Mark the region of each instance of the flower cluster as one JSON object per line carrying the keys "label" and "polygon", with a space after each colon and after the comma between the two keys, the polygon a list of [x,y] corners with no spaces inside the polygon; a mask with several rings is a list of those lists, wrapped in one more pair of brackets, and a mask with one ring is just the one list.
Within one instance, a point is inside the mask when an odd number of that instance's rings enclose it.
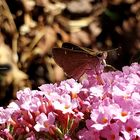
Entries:
{"label": "flower cluster", "polygon": [[17,93],[17,99],[9,104],[5,110],[2,106],[0,109],[0,138],[6,140],[50,140],[118,140],[136,140],[140,139],[140,64],[134,63],[129,67],[127,66],[123,67],[122,71],[119,71],[96,74],[89,72],[86,79],[84,79],[79,83],[73,79],[69,79],[58,84],[48,84],[40,86],[38,90],[31,90],[27,88]]}

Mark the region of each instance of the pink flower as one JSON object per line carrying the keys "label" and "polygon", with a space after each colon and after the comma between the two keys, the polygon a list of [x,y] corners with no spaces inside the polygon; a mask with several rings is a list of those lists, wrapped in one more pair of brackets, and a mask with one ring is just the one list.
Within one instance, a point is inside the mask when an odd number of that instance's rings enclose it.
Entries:
{"label": "pink flower", "polygon": [[0,124],[2,124],[6,123],[11,119],[11,115],[13,112],[14,111],[8,108],[4,109],[3,107],[0,107]]}
{"label": "pink flower", "polygon": [[26,135],[26,140],[36,140],[36,137],[34,132],[32,131]]}
{"label": "pink flower", "polygon": [[98,85],[94,87],[92,87],[89,89],[90,93],[90,96],[98,97],[99,98],[103,98],[104,93],[103,86],[99,85]]}
{"label": "pink flower", "polygon": [[11,135],[8,129],[3,129],[5,130],[1,130],[0,133],[0,139],[5,140],[14,140],[13,136]]}
{"label": "pink flower", "polygon": [[40,98],[37,96],[36,95],[38,91],[32,91],[28,88],[27,88],[22,91],[20,91],[17,93],[18,103],[20,106],[20,108],[33,112],[38,111],[40,104],[41,106]]}
{"label": "pink flower", "polygon": [[44,84],[40,86],[39,89],[44,92],[50,93],[56,91],[57,89],[57,84]]}
{"label": "pink flower", "polygon": [[105,127],[104,130],[103,129],[100,133],[101,138],[103,138],[109,140],[118,140],[122,139],[123,140],[120,135],[119,133],[120,131],[120,126],[116,123],[112,123],[114,124],[110,124],[110,126]]}
{"label": "pink flower", "polygon": [[77,82],[73,79],[69,79],[65,81],[63,81],[60,83],[60,87],[59,88],[73,93],[79,93],[82,87],[82,84],[81,84]]}
{"label": "pink flower", "polygon": [[77,135],[78,135],[78,139],[81,140],[100,140],[100,136],[99,132],[93,129],[87,130],[89,129],[84,128],[84,129],[79,131]]}
{"label": "pink flower", "polygon": [[79,139],[80,140],[101,140],[105,139],[110,140],[133,140],[140,139],[140,64],[135,63],[128,67],[129,66],[124,67],[122,72],[120,71],[110,72],[104,73],[101,65],[97,66],[98,71],[90,70],[86,72],[86,76],[80,83],[74,80],[75,79],[70,79],[63,81],[58,84],[46,84],[39,87],[39,90],[32,90],[28,88],[17,92],[17,99],[9,104],[6,108],[0,107],[0,138],[12,140],[16,139],[37,140],[35,139],[44,140],[49,139],[56,140],[60,139],[67,140]]}
{"label": "pink flower", "polygon": [[49,113],[47,114],[49,115],[47,115],[43,113],[42,113],[38,116],[36,118],[36,123],[34,127],[34,129],[38,132],[43,131],[48,132],[51,126],[53,126],[55,121],[55,115],[51,112]]}
{"label": "pink flower", "polygon": [[74,102],[72,102],[70,95],[64,94],[66,95],[62,95],[59,100],[57,100],[52,103],[55,109],[57,110],[61,110],[63,113],[63,114],[67,113],[71,113],[74,114],[73,109],[74,108],[78,107],[76,106],[78,105],[75,106]]}

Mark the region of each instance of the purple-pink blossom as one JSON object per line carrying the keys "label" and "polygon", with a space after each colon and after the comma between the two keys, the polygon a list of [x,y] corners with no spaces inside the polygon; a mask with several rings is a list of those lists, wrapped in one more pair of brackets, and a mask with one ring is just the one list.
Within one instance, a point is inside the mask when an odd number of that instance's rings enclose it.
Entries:
{"label": "purple-pink blossom", "polygon": [[6,108],[0,107],[0,139],[8,139],[12,140],[16,139],[37,140],[35,139],[46,140],[50,139],[55,140],[74,140],[76,139],[83,140],[135,140],[140,139],[140,66],[138,63],[134,63],[130,66],[123,67],[122,71],[103,72],[102,68],[96,73],[92,70],[87,72],[85,77],[79,82],[73,79],[69,79],[61,82],[58,84],[45,84],[40,86],[38,90],[33,90],[26,88],[17,92],[17,99],[11,102]]}
{"label": "purple-pink blossom", "polygon": [[53,113],[52,112],[48,113],[47,117],[45,113],[42,113],[36,117],[36,123],[34,127],[37,132],[42,131],[47,131],[45,132],[49,131],[49,129],[53,124],[54,126],[55,118],[55,117]]}

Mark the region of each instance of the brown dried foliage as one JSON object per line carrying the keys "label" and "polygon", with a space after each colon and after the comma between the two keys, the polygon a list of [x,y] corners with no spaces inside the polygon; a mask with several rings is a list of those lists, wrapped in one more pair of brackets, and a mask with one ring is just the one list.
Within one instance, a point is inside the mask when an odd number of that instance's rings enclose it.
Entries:
{"label": "brown dried foliage", "polygon": [[[140,8],[140,2],[137,0],[102,0],[98,1],[86,0],[69,0],[71,1],[63,0],[0,0],[0,27],[1,31],[0,36],[0,99],[7,103],[8,100],[14,98],[16,91],[26,86],[30,86],[34,89],[40,85],[46,83],[60,81],[65,78],[63,70],[56,65],[51,55],[51,49],[54,47],[61,47],[63,42],[71,42],[81,46],[96,49],[106,50],[116,48],[121,46],[123,48],[119,53],[115,51],[108,54],[108,63],[119,69],[123,66],[135,61],[140,61],[139,57],[140,53]],[[2,71],[3,66],[5,69],[8,64],[10,66],[8,70]]]}

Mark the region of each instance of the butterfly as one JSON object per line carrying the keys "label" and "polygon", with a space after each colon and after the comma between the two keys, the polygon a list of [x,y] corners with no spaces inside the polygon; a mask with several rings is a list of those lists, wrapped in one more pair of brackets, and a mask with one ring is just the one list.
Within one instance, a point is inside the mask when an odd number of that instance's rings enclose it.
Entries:
{"label": "butterfly", "polygon": [[68,42],[64,43],[63,43],[61,48],[53,48],[52,50],[52,54],[55,61],[62,69],[63,67],[64,72],[69,76],[67,77],[71,77],[75,79],[79,79],[87,70],[93,70],[98,73],[98,72],[100,69],[101,64],[106,65],[105,59],[107,56],[107,52],[105,51],[94,51],[90,49],[78,46],[71,43],[66,43]]}

